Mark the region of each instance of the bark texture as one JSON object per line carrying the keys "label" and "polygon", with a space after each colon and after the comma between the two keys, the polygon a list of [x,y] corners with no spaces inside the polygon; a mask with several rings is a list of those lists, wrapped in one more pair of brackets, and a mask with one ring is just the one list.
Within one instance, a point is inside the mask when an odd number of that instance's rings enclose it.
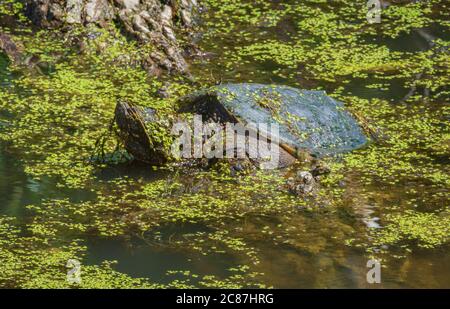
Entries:
{"label": "bark texture", "polygon": [[193,13],[197,11],[198,5],[197,0],[27,0],[26,13],[33,23],[41,28],[53,28],[77,24],[83,25],[94,24],[104,26],[112,22],[118,23],[128,35],[134,37],[139,41],[145,43],[152,43],[156,48],[146,60],[146,64],[151,74],[156,75],[160,74],[162,70],[186,73],[187,69],[187,64],[184,58],[175,33],[175,24],[185,28],[191,28],[193,24]]}

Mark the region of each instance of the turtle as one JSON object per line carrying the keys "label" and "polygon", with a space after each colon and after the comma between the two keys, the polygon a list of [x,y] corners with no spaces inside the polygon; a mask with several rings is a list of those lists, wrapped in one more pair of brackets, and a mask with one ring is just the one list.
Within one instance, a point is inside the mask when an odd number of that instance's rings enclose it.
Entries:
{"label": "turtle", "polygon": [[[328,96],[325,91],[305,90],[283,85],[271,85],[248,83],[232,83],[218,85],[194,92],[180,99],[178,105],[180,114],[188,113],[202,115],[204,121],[212,121],[220,123],[240,123],[244,125],[259,123],[267,124],[268,128],[274,125],[278,125],[278,134],[268,130],[257,133],[270,140],[275,140],[280,153],[278,167],[286,167],[292,165],[298,160],[304,158],[305,154],[317,158],[333,155],[353,150],[365,145],[368,141],[364,131],[350,112],[345,109],[344,104]],[[137,158],[144,158],[147,163],[164,163],[170,156],[154,149],[149,149],[149,144],[145,135],[143,126],[150,121],[156,122],[155,111],[138,107],[134,107],[121,101],[116,109],[116,117],[119,129],[125,133],[128,139],[125,146],[129,152]],[[132,110],[133,117],[124,117],[123,112]]]}

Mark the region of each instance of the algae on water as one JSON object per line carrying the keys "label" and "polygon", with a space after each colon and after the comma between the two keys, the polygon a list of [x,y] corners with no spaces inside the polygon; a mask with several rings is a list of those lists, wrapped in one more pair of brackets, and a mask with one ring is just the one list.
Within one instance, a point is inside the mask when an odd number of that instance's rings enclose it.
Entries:
{"label": "algae on water", "polygon": [[[53,193],[34,202],[19,199],[25,217],[0,216],[0,287],[70,287],[66,280],[68,258],[79,258],[84,268],[81,288],[184,287],[359,287],[365,285],[365,278],[335,281],[350,274],[358,274],[372,255],[383,260],[384,272],[396,281],[383,282],[385,287],[430,287],[397,271],[396,264],[411,264],[434,287],[447,287],[443,271],[435,272],[419,263],[422,256],[436,265],[448,259],[449,165],[449,101],[448,3],[437,0],[391,6],[383,11],[382,24],[372,26],[366,22],[363,2],[286,1],[204,0],[208,10],[199,29],[203,34],[199,46],[208,56],[190,62],[195,84],[181,76],[151,77],[136,61],[152,48],[126,39],[113,24],[105,28],[74,28],[64,38],[79,37],[86,39],[83,51],[63,39],[57,30],[26,31],[28,24],[11,36],[23,45],[25,54],[38,56],[48,69],[44,72],[8,65],[0,57],[0,138],[2,150],[18,160],[30,182],[51,187]],[[177,98],[219,80],[232,83],[251,82],[286,85],[311,90],[324,90],[379,133],[380,139],[361,149],[338,157],[326,158],[332,172],[322,179],[316,199],[301,199],[290,194],[285,186],[290,171],[258,172],[234,177],[217,171],[204,171],[174,166],[159,169],[143,165],[133,169],[134,163],[116,164],[120,159],[94,164],[91,159],[100,137],[107,137],[103,150],[110,154],[121,147],[109,130],[117,99],[156,109],[164,118],[172,121]],[[124,261],[97,263],[89,260],[89,255],[95,248],[90,239],[119,239],[129,242],[133,238],[157,251],[180,253],[192,264],[188,270],[174,262],[163,279],[130,275],[126,269],[118,270]],[[21,16],[16,1],[4,1],[0,6],[0,16]],[[430,43],[416,32],[418,28],[434,35]],[[163,99],[157,93],[164,86],[170,96]]]}

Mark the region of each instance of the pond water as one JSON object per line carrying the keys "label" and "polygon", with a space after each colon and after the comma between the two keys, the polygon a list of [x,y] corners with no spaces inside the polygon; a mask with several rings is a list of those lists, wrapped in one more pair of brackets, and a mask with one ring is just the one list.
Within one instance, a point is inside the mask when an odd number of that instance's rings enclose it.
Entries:
{"label": "pond water", "polygon": [[[413,249],[403,256],[395,244],[388,245],[390,253],[383,255],[382,283],[371,285],[366,282],[367,262],[371,257],[363,246],[349,246],[346,240],[364,235],[370,239],[369,229],[384,229],[386,222],[384,216],[399,209],[409,209],[411,199],[416,204],[415,209],[442,209],[448,206],[440,194],[434,201],[430,196],[449,189],[441,186],[431,186],[428,180],[415,180],[401,179],[397,182],[380,180],[367,184],[365,176],[356,169],[347,173],[337,188],[344,191],[340,207],[331,211],[312,212],[299,210],[286,215],[261,213],[249,211],[247,216],[239,216],[234,220],[226,220],[221,227],[236,239],[242,240],[246,243],[247,256],[238,250],[208,251],[215,243],[206,243],[202,250],[194,250],[185,244],[212,231],[213,224],[202,222],[167,223],[143,233],[128,232],[118,236],[107,237],[89,233],[77,236],[87,248],[83,265],[97,265],[106,260],[116,260],[115,270],[133,277],[149,278],[154,282],[169,284],[171,280],[184,278],[179,275],[168,276],[167,271],[189,271],[200,276],[212,275],[223,279],[231,275],[230,268],[241,264],[250,265],[251,271],[259,273],[258,282],[278,288],[450,288],[450,251],[446,245],[423,249],[412,244]],[[378,76],[352,77],[344,82],[321,83],[316,79],[302,76],[302,68],[289,66],[279,75],[280,64],[273,60],[263,60],[255,54],[235,57],[241,47],[271,40],[291,44],[298,38],[297,20],[291,16],[282,17],[274,26],[259,26],[240,20],[239,31],[223,32],[218,19],[223,15],[211,16],[206,13],[204,23],[208,29],[199,40],[200,47],[211,54],[206,58],[192,60],[192,74],[201,83],[209,83],[211,75],[225,82],[245,82],[276,83],[311,89],[324,89],[333,94],[341,86],[342,92],[364,99],[380,98],[396,104],[409,92],[402,78],[382,79]],[[59,186],[57,181],[48,176],[36,179],[26,173],[20,152],[13,152],[2,142],[0,152],[0,215],[17,218],[20,225],[26,226],[36,215],[25,206],[39,204],[45,199],[57,199],[66,198],[75,203],[96,199],[94,193],[87,189],[76,190]],[[149,183],[174,177],[175,171],[153,172],[147,167],[134,162],[98,170],[96,178],[99,183],[127,177],[133,181]],[[413,32],[393,39],[383,38],[375,43],[394,51],[411,52],[428,50],[429,46],[423,36]],[[6,57],[0,54],[0,84],[3,90],[12,85]],[[448,33],[438,26],[421,29],[434,37],[448,39]],[[268,203],[255,196],[253,202],[256,206]],[[278,1],[273,1],[272,11],[282,10]],[[185,188],[183,197],[197,195]],[[252,259],[253,250],[259,262],[251,264]],[[365,87],[382,82],[382,87]],[[9,123],[0,122],[0,129]],[[194,278],[191,282],[196,285],[198,280]],[[69,235],[55,236],[62,239]],[[397,253],[403,257],[394,258]]]}

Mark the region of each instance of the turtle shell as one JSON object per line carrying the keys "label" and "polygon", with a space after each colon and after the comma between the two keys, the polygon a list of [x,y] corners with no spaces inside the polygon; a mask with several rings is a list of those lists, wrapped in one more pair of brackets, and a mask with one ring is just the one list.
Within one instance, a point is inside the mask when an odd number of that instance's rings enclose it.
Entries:
{"label": "turtle shell", "polygon": [[238,122],[245,124],[253,124],[264,123],[269,125],[278,124],[279,128],[278,136],[271,136],[271,131],[265,132],[268,138],[277,139],[282,147],[293,155],[306,151],[317,156],[331,155],[353,150],[367,143],[367,139],[358,123],[349,112],[345,110],[344,105],[330,97],[323,91],[302,90],[287,86],[254,84],[245,83],[243,84],[224,84],[196,92],[185,98],[183,108],[190,105],[191,111],[207,115],[214,120]]}

